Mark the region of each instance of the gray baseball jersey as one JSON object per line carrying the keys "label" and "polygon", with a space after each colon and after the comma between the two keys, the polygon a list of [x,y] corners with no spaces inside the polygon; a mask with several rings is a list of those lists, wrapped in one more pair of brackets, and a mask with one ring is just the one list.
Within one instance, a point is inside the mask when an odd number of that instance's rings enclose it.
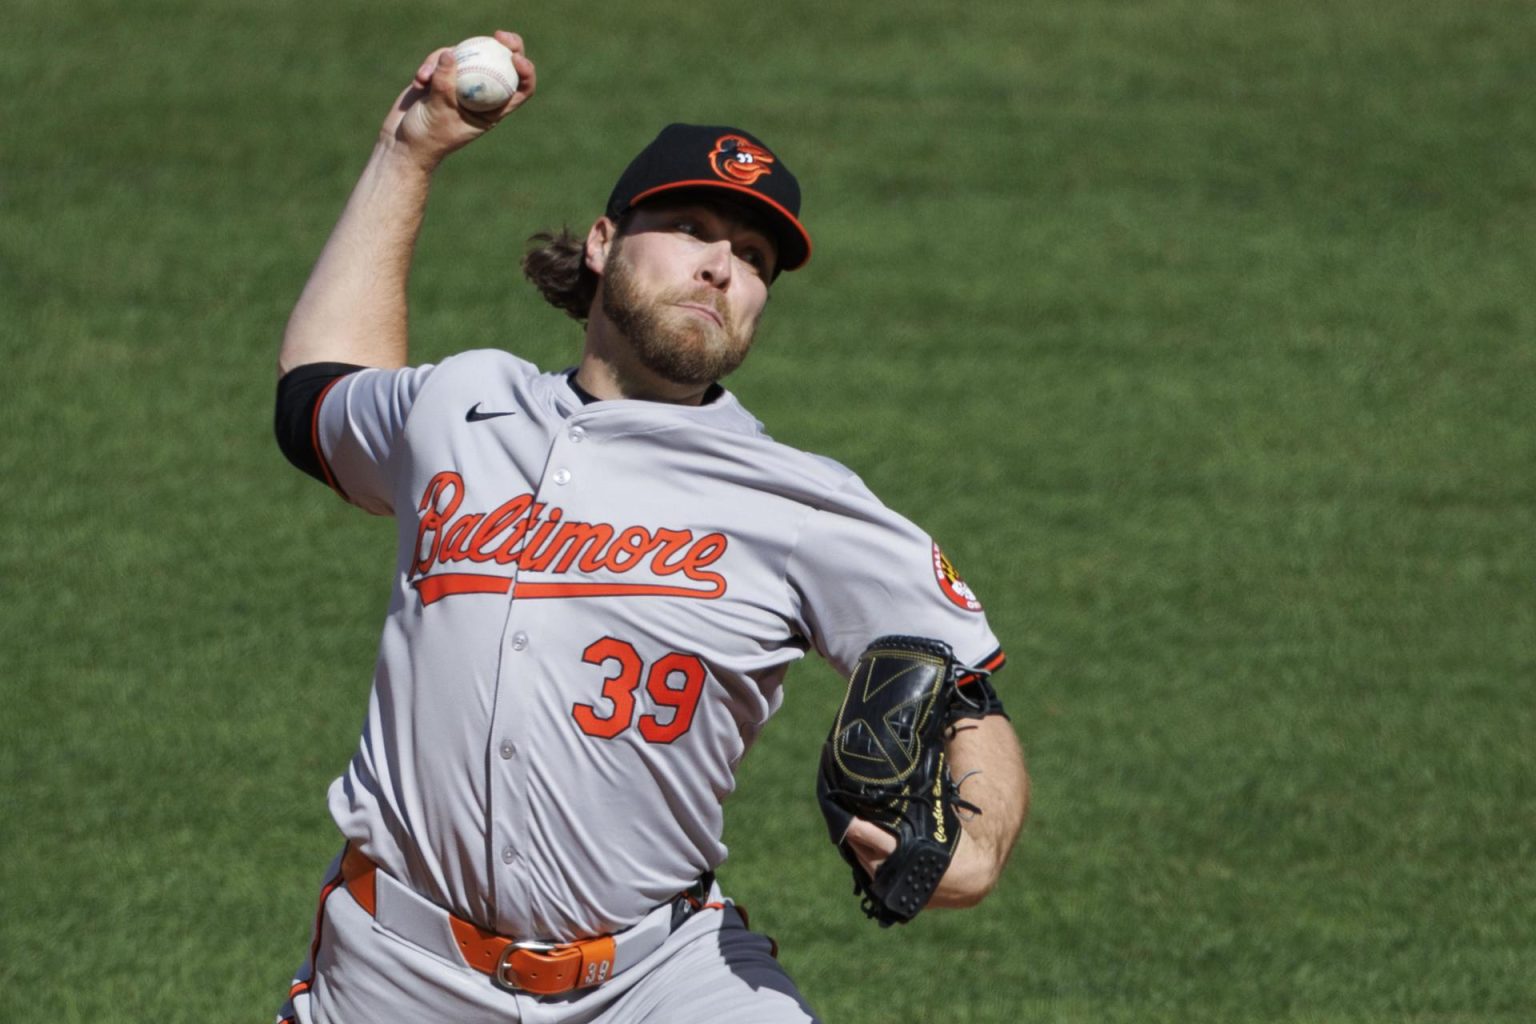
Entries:
{"label": "gray baseball jersey", "polygon": [[330,809],[341,831],[389,874],[449,910],[506,934],[564,940],[623,929],[724,861],[721,804],[734,788],[737,765],[780,704],[786,670],[812,647],[845,675],[875,635],[902,633],[942,638],[968,663],[995,669],[1003,658],[979,604],[926,533],[884,506],[848,468],[772,441],[728,391],[700,408],[639,401],[583,401],[564,373],[548,373],[501,351],[474,351],[416,369],[359,371],[336,380],[316,408],[314,434],[327,477],[346,500],[398,520],[398,559],[366,722],[357,754],[329,792]]}

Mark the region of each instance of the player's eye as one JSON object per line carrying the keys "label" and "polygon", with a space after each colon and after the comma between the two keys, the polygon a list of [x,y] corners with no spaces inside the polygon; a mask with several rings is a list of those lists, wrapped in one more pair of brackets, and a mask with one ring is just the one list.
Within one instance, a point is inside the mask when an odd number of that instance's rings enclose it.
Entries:
{"label": "player's eye", "polygon": [[692,236],[697,236],[701,234],[701,230],[697,222],[690,219],[685,219],[681,218],[674,222],[674,230],[680,233]]}
{"label": "player's eye", "polygon": [[772,255],[770,249],[758,244],[748,244],[737,250],[737,256],[750,267],[758,276],[768,279],[772,266]]}

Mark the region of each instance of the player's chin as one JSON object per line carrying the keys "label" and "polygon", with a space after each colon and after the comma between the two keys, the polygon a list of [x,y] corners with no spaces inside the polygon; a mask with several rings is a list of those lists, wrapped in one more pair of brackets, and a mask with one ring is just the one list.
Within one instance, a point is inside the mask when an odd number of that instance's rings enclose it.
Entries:
{"label": "player's chin", "polygon": [[702,347],[694,363],[695,384],[717,381],[730,375],[745,361],[750,349],[750,342],[743,342],[722,334],[712,339]]}
{"label": "player's chin", "polygon": [[669,325],[655,345],[640,354],[653,371],[675,383],[688,386],[706,385],[724,378],[740,366],[751,348],[751,339],[703,318],[690,315]]}

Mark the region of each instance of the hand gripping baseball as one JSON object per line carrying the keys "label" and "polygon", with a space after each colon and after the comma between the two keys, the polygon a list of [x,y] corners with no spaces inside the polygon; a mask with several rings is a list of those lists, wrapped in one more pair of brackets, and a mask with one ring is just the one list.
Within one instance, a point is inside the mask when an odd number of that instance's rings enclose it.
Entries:
{"label": "hand gripping baseball", "polygon": [[461,107],[456,93],[457,69],[452,47],[437,49],[422,62],[409,86],[400,94],[381,128],[381,137],[404,147],[428,167],[433,167],[450,153],[484,134],[530,98],[536,87],[536,68],[525,54],[523,39],[515,33],[498,29],[494,37],[510,50],[519,81],[516,90],[502,108],[476,113]]}
{"label": "hand gripping baseball", "polygon": [[[854,889],[866,914],[885,926],[910,920],[927,904],[955,854],[961,832],[958,810],[980,811],[960,798],[945,761],[944,732],[960,710],[956,682],[961,672],[948,646],[938,640],[888,635],[873,642],[861,656],[850,679],[848,691],[822,751],[817,792],[832,842],[853,869]],[[897,843],[871,878],[846,839],[855,816],[870,821],[892,835]]]}

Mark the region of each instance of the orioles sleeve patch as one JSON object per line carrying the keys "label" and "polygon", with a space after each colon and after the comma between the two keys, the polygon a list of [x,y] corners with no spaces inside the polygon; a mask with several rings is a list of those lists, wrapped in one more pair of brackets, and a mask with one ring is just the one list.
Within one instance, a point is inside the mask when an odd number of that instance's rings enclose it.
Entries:
{"label": "orioles sleeve patch", "polygon": [[950,561],[935,542],[932,547],[933,565],[936,580],[941,591],[950,602],[965,610],[973,612],[980,612],[984,609],[974,592],[959,575]]}

